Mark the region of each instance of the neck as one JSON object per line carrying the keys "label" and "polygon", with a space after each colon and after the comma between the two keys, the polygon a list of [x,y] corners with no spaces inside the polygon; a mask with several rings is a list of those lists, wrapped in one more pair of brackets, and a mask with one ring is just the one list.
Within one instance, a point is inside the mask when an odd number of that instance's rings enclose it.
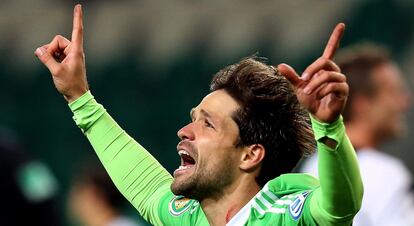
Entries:
{"label": "neck", "polygon": [[376,149],[379,145],[379,141],[376,137],[376,131],[374,131],[374,129],[362,122],[350,122],[346,124],[346,131],[349,138],[352,144],[356,150],[363,148],[371,148]]}
{"label": "neck", "polygon": [[201,206],[210,224],[214,226],[223,226],[227,224],[231,219],[234,216],[260,191],[260,188],[254,180],[246,183],[244,182],[248,181],[242,179],[225,189],[225,190],[220,198],[206,198],[200,201]]}

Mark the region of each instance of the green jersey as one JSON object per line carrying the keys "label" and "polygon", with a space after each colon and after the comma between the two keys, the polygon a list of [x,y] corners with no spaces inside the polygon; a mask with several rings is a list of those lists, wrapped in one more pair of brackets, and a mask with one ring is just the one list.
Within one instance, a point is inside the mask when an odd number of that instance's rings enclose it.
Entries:
{"label": "green jersey", "polygon": [[[331,124],[317,122],[312,118],[312,125],[317,143],[319,158],[319,169],[320,181],[307,174],[285,174],[269,181],[226,225],[271,225],[280,226],[309,225],[351,225],[354,216],[360,208],[363,190],[355,153],[345,133],[342,118]],[[170,188],[173,178],[156,160],[153,156],[119,127],[102,106],[96,102],[91,94],[88,92],[69,105],[74,114],[74,120],[88,138],[101,161],[117,187],[146,220],[155,225],[187,226],[192,225],[210,225],[198,201],[175,195],[171,192]],[[335,148],[328,147],[321,140],[326,137],[334,140],[338,143]]]}

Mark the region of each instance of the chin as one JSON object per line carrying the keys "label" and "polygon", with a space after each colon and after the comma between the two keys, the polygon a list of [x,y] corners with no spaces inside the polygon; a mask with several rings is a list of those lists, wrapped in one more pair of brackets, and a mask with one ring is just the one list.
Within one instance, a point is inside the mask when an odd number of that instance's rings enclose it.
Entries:
{"label": "chin", "polygon": [[189,197],[191,192],[190,191],[194,190],[194,186],[192,186],[191,181],[189,184],[189,181],[182,181],[178,179],[174,178],[173,183],[172,183],[170,188],[173,194],[175,195],[179,195],[187,197]]}

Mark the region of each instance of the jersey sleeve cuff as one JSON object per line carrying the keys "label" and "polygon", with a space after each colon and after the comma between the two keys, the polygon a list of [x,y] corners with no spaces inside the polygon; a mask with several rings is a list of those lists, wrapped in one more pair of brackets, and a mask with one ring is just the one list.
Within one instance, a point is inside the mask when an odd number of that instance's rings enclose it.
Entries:
{"label": "jersey sleeve cuff", "polygon": [[331,123],[326,123],[318,121],[316,118],[311,115],[310,114],[311,124],[312,122],[312,127],[316,141],[320,143],[321,139],[327,137],[334,140],[339,144],[343,137],[345,133],[345,127],[343,121],[343,117],[341,116],[335,121]]}
{"label": "jersey sleeve cuff", "polygon": [[94,97],[89,90],[88,91],[78,98],[72,102],[68,104],[68,105],[72,111],[73,112],[74,112],[80,108],[88,102],[93,99],[94,99]]}
{"label": "jersey sleeve cuff", "polygon": [[88,130],[106,111],[103,106],[97,103],[90,91],[88,91],[77,99],[69,104],[69,107],[73,113],[73,118],[77,126],[84,132]]}

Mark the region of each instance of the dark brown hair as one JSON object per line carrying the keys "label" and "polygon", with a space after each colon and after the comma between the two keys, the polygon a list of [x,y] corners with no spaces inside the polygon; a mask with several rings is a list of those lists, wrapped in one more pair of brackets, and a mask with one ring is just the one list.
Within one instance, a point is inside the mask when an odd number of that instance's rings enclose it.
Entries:
{"label": "dark brown hair", "polygon": [[242,60],[235,64],[229,66],[218,72],[214,77],[210,86],[211,91],[223,89],[239,103],[240,109],[235,112],[233,118],[239,128],[240,134],[236,146],[245,146],[255,144],[260,144],[264,146],[265,150],[265,156],[262,162],[260,174],[256,179],[257,183],[262,186],[270,180],[282,174],[291,172],[303,155],[312,152],[315,147],[315,143],[312,131],[310,127],[308,114],[301,107],[294,92],[293,88],[287,79],[280,74],[277,69],[262,62],[263,58],[251,57]]}
{"label": "dark brown hair", "polygon": [[350,88],[348,102],[343,112],[344,121],[349,121],[351,116],[350,111],[354,97],[358,95],[362,95],[372,97],[375,93],[377,89],[373,77],[373,70],[378,67],[386,63],[391,62],[388,50],[382,46],[366,43],[362,43],[347,48],[341,51],[337,54],[336,61],[341,70],[342,73],[346,75],[348,84]]}

